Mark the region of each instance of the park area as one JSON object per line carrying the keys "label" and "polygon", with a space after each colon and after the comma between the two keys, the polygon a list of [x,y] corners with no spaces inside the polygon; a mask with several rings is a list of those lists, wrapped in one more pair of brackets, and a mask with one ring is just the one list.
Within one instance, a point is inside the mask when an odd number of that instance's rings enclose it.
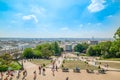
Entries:
{"label": "park area", "polygon": [[88,63],[78,60],[65,60],[63,64],[63,66],[68,68],[73,69],[77,67],[83,70],[89,69],[93,70],[97,70],[99,68],[94,66],[88,64]]}
{"label": "park area", "polygon": [[[24,71],[26,70],[27,72],[27,76],[24,78],[27,80],[34,80],[33,77],[34,79],[34,73],[36,70],[36,78],[35,80],[66,80],[67,76],[69,79],[67,80],[120,80],[120,76],[119,78],[120,72],[118,71],[110,71],[110,70],[106,72],[104,73],[106,74],[102,74],[98,72],[99,68],[89,64],[87,61],[83,61],[79,60],[79,58],[72,54],[68,54],[64,56],[70,56],[66,58],[62,57],[65,55],[58,57],[54,57],[51,59],[27,59],[19,61],[20,62],[11,61],[11,64],[10,64],[14,70],[13,73],[14,77],[13,75],[12,80],[16,80],[16,77],[17,79],[19,69],[21,68],[21,65],[19,63],[23,63],[24,70],[20,70],[20,76],[18,80],[22,80]],[[55,75],[53,76],[52,68],[52,64],[51,64],[54,59],[55,61],[55,65],[61,64],[58,67],[58,71],[55,70],[54,73]],[[41,74],[39,74],[39,70],[38,68],[41,64],[41,67],[44,63],[46,65],[42,67],[45,68],[45,75],[43,75],[43,71],[41,69]],[[76,68],[76,67],[80,68],[80,73],[77,73],[72,70]],[[62,69],[64,68],[68,68],[69,70],[69,72],[63,72]],[[94,70],[94,73],[89,73],[85,70],[87,69],[92,70]],[[4,75],[4,80],[7,76],[7,72],[2,72]],[[101,61],[101,65],[106,63],[102,62]],[[12,77],[8,77],[8,80],[11,78]],[[110,66],[112,65],[108,63]],[[114,65],[118,64],[116,63],[117,64],[112,64]],[[7,68],[10,69],[12,68]]]}
{"label": "park area", "polygon": [[31,62],[37,65],[42,65],[40,66],[44,65],[45,66],[51,63],[51,60],[45,59],[34,59],[32,60],[31,61]]}

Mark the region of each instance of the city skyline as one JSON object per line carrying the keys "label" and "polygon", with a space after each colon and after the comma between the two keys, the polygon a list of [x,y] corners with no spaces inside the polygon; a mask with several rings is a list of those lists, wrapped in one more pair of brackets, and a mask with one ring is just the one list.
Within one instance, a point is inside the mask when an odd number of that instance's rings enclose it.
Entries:
{"label": "city skyline", "polygon": [[120,25],[119,18],[120,20],[120,1],[118,0],[71,0],[28,0],[30,1],[22,0],[0,0],[0,16],[1,14],[0,21],[0,37],[9,37],[28,38],[89,38],[93,37],[98,38],[112,38],[114,34]]}

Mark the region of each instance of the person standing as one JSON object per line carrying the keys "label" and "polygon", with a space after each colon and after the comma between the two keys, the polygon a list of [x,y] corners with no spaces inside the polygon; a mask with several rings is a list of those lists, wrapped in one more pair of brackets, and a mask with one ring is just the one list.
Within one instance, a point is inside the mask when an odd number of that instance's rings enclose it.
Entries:
{"label": "person standing", "polygon": [[39,74],[41,74],[41,66],[39,66]]}
{"label": "person standing", "polygon": [[45,76],[45,68],[43,68],[43,76]]}

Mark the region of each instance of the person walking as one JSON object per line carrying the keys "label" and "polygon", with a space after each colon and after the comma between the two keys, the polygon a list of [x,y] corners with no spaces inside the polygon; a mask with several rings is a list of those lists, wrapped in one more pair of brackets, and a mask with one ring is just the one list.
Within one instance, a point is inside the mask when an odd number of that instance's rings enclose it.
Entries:
{"label": "person walking", "polygon": [[34,74],[33,80],[36,80],[37,74],[36,76],[36,71],[33,72]]}

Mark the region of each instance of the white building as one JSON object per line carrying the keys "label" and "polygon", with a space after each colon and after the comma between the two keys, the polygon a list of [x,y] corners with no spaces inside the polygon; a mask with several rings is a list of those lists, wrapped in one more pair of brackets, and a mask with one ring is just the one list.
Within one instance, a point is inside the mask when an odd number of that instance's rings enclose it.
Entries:
{"label": "white building", "polygon": [[68,51],[71,52],[72,50],[72,45],[70,44],[66,44],[64,49],[66,50],[64,51]]}
{"label": "white building", "polygon": [[98,41],[88,41],[88,44],[93,45],[99,44],[98,43]]}

